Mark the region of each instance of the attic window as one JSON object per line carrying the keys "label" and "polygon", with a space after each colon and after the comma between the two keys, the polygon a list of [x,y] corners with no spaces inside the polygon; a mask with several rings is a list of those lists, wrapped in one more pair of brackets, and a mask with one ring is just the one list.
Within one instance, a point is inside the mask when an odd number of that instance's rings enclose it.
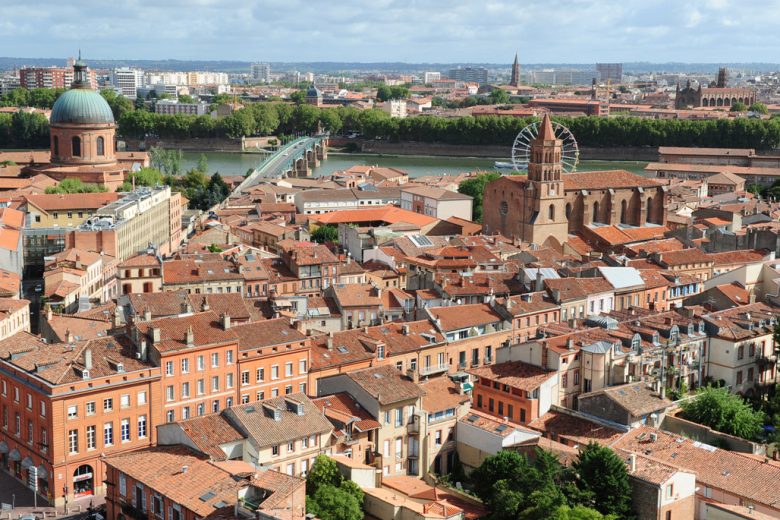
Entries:
{"label": "attic window", "polygon": [[347,353],[348,351],[348,350],[345,346],[341,345],[337,347],[337,350],[342,353]]}
{"label": "attic window", "polygon": [[209,491],[208,492],[200,496],[199,499],[204,502],[206,502],[210,500],[216,496],[215,492]]}

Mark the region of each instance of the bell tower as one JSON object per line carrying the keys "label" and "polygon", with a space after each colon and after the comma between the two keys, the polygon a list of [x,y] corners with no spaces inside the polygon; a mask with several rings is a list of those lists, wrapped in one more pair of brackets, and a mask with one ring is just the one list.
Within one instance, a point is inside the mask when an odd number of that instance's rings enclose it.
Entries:
{"label": "bell tower", "polygon": [[528,182],[532,191],[533,216],[529,225],[531,226],[530,241],[537,244],[544,244],[551,236],[561,245],[567,240],[568,230],[568,219],[565,213],[565,200],[562,161],[563,142],[556,137],[549,114],[545,114],[540,126],[538,135],[532,142],[530,148],[530,158],[528,166]]}

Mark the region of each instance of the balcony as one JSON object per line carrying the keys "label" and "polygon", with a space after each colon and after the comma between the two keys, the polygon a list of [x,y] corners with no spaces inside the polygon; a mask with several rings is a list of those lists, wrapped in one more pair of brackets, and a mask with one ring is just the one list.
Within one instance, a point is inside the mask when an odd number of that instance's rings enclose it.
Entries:
{"label": "balcony", "polygon": [[448,366],[445,364],[440,364],[436,365],[428,365],[421,367],[420,371],[420,375],[426,376],[439,373],[448,371]]}
{"label": "balcony", "polygon": [[422,422],[418,419],[419,420],[414,420],[409,422],[407,425],[407,433],[411,435],[419,435],[420,431],[420,422]]}

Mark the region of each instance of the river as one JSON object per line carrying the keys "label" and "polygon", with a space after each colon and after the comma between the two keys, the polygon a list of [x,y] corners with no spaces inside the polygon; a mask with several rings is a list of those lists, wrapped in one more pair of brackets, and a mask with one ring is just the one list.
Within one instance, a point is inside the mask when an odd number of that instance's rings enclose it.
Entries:
{"label": "river", "polygon": [[[347,169],[354,165],[373,165],[398,168],[409,173],[410,177],[429,175],[455,174],[477,170],[491,170],[496,159],[452,157],[389,156],[362,154],[332,154],[313,172],[313,176],[327,176],[334,172]],[[248,169],[253,168],[262,160],[263,155],[253,153],[203,152],[207,159],[210,173],[218,172],[223,175],[244,175]],[[622,169],[645,175],[643,170],[647,163],[635,161],[581,161],[577,171],[590,171]],[[183,171],[196,166],[201,154],[197,152],[183,152]]]}

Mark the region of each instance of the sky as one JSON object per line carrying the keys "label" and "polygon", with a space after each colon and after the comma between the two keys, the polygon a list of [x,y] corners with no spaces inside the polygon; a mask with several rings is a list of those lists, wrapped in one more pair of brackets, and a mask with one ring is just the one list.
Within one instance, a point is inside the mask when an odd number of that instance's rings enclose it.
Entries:
{"label": "sky", "polygon": [[0,56],[39,58],[75,56],[79,47],[86,59],[194,59],[287,62],[336,61],[342,62],[475,63],[509,63],[518,51],[521,63],[591,63],[599,61],[694,62],[780,62],[780,30],[780,0],[767,1],[745,0],[379,0],[117,0],[113,2],[86,0],[0,0]]}

